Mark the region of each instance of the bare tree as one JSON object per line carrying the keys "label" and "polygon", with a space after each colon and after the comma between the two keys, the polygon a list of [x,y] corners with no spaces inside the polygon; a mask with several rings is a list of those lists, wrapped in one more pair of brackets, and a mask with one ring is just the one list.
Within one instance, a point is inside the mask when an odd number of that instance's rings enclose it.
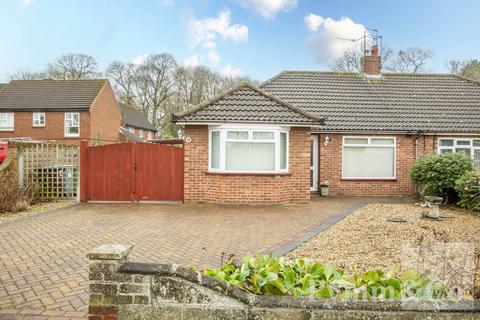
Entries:
{"label": "bare tree", "polygon": [[480,61],[475,59],[466,63],[462,70],[461,75],[466,78],[476,81],[480,82]]}
{"label": "bare tree", "polygon": [[[334,64],[329,67],[334,71],[347,72],[362,72],[362,67],[361,60],[364,55],[363,51],[363,47],[358,47],[346,50],[340,57],[335,60]],[[381,50],[380,54],[382,58],[382,67],[390,62],[392,58],[393,54],[393,50],[385,45]]]}
{"label": "bare tree", "polygon": [[10,75],[9,74],[9,78],[12,80],[39,80],[43,79],[48,78],[47,74],[43,72],[32,72],[28,70],[21,70],[17,72]]}
{"label": "bare tree", "polygon": [[100,74],[97,69],[97,63],[95,59],[91,56],[84,54],[79,54],[72,53],[68,54],[65,54],[58,58],[52,63],[47,65],[47,73],[51,78],[56,79],[79,79],[92,78],[96,77]]}
{"label": "bare tree", "polygon": [[416,73],[425,72],[425,68],[428,61],[433,57],[433,53],[431,50],[427,50],[417,47],[410,47],[403,50],[398,51],[394,56],[390,62],[385,65],[386,69],[393,72],[406,73]]}
{"label": "bare tree", "polygon": [[118,99],[123,102],[129,105],[135,106],[135,98],[136,70],[136,65],[132,63],[128,63],[126,64],[119,61],[113,61],[108,67],[106,71],[106,76],[110,79],[113,86],[117,94]]}
{"label": "bare tree", "polygon": [[445,64],[449,72],[449,73],[456,74],[461,74],[465,66],[468,62],[464,60],[448,60],[450,61],[446,61]]}

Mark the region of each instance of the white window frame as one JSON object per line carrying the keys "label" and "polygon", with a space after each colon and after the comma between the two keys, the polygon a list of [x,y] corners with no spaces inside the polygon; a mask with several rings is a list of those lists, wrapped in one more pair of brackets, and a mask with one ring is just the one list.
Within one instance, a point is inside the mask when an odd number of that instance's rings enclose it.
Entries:
{"label": "white window frame", "polygon": [[147,138],[147,140],[152,140],[153,138],[153,133],[150,131],[148,131]]}
{"label": "white window frame", "polygon": [[[209,172],[218,173],[224,173],[269,174],[288,173],[289,167],[289,127],[285,127],[270,125],[256,125],[228,124],[230,125],[212,126],[209,127],[208,138],[208,168]],[[241,170],[225,170],[226,160],[226,142],[268,143],[274,143],[274,153],[275,169],[271,171]],[[220,168],[211,168],[212,144],[212,132],[220,132],[219,155],[219,160]],[[280,156],[281,142],[280,133],[286,133],[286,168],[280,170]],[[227,131],[244,131],[248,132],[248,139],[227,139]],[[271,132],[275,135],[273,140],[253,140],[253,132]]]}
{"label": "white window frame", "polygon": [[1,112],[0,115],[1,117],[5,116],[6,118],[7,124],[11,119],[11,126],[5,127],[0,127],[0,131],[14,131],[14,113],[10,112]]}
{"label": "white window frame", "polygon": [[[466,149],[470,149],[471,151],[470,158],[471,156],[472,162],[474,159],[474,150],[480,150],[480,146],[473,146],[473,141],[475,140],[480,141],[480,137],[476,138],[469,138],[455,137],[457,138],[450,137],[452,138],[446,137],[439,137],[437,141],[437,153],[440,154],[442,149],[443,150],[450,150],[453,152],[451,153],[456,153],[455,149],[459,148]],[[440,143],[441,140],[453,140],[453,146],[441,146]],[[457,142],[460,141],[467,141],[471,142],[469,146],[463,145],[458,145]]]}
{"label": "white window frame", "polygon": [[[341,166],[342,174],[342,179],[349,180],[396,180],[397,176],[396,177],[397,169],[397,151],[396,136],[343,136],[342,143],[342,162]],[[392,147],[394,150],[393,176],[389,177],[346,177],[344,174],[344,153],[345,147]],[[368,139],[367,144],[346,144],[345,140],[351,138],[359,138]],[[376,139],[393,139],[393,145],[391,144],[383,145],[385,144],[371,144],[371,138]]]}
{"label": "white window frame", "polygon": [[[32,115],[32,123],[33,127],[45,127],[46,125],[46,116],[44,112],[34,112]],[[42,123],[36,124],[36,120],[40,120],[43,115],[43,125]],[[40,118],[36,119],[36,117],[37,116]]]}
{"label": "white window frame", "polygon": [[[80,127],[81,123],[80,114],[79,112],[65,112],[64,117],[64,136],[70,138],[80,137]],[[70,127],[67,127],[67,115],[76,115],[74,114],[78,115],[78,133],[68,133],[66,129]]]}
{"label": "white window frame", "polygon": [[127,128],[130,133],[134,134],[135,130],[133,127],[129,127]]}
{"label": "white window frame", "polygon": [[143,129],[138,129],[139,131],[139,138],[143,140],[144,136],[144,134]]}

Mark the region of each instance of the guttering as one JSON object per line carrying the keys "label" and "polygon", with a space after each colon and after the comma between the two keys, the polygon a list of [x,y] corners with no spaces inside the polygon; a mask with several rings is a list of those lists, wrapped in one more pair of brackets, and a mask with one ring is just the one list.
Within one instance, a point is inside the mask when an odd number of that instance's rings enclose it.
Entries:
{"label": "guttering", "polygon": [[319,126],[319,124],[313,124],[291,123],[287,123],[275,121],[238,121],[225,120],[221,121],[217,121],[215,122],[209,121],[202,122],[200,121],[190,122],[180,121],[176,122],[176,124],[181,126],[190,125],[214,125],[231,124],[229,123],[236,124],[263,124],[280,125],[292,127],[309,127],[313,128]]}
{"label": "guttering", "polygon": [[453,132],[427,132],[419,130],[414,130],[416,131],[410,130],[317,130],[313,129],[311,133],[328,133],[351,134],[398,134],[413,135],[417,135],[420,131],[421,135],[435,136],[443,135],[450,136],[480,136],[480,132],[463,132],[459,131]]}

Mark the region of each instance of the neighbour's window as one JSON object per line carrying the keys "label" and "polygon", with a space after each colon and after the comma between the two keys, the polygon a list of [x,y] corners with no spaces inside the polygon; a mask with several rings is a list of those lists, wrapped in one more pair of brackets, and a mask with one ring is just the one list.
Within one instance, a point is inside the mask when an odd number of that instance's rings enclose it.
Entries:
{"label": "neighbour's window", "polygon": [[143,130],[141,129],[139,129],[139,138],[143,140],[144,136]]}
{"label": "neighbour's window", "polygon": [[460,152],[464,153],[468,156],[471,157],[474,162],[475,169],[480,170],[480,138],[476,139],[472,139],[460,138],[456,139],[450,138],[451,139],[445,138],[440,138],[438,144],[438,152],[441,153],[460,153]]}
{"label": "neighbour's window", "polygon": [[13,131],[14,129],[14,113],[0,113],[0,130],[3,131]]}
{"label": "neighbour's window", "polygon": [[36,127],[44,127],[45,125],[45,113],[33,113],[33,126]]}
{"label": "neighbour's window", "polygon": [[278,127],[260,127],[254,129],[250,128],[236,128],[227,126],[222,128],[212,128],[210,131],[210,156],[209,158],[210,170],[214,171],[237,172],[285,172],[288,168],[288,130]]}
{"label": "neighbour's window", "polygon": [[134,128],[130,127],[128,127],[128,131],[133,134],[134,134]]}
{"label": "neighbour's window", "polygon": [[148,133],[148,140],[151,140],[153,137],[152,133],[150,130]]}
{"label": "neighbour's window", "polygon": [[394,137],[343,137],[343,160],[342,177],[354,179],[390,179],[396,177],[395,167],[396,157],[396,142]]}
{"label": "neighbour's window", "polygon": [[78,113],[65,113],[65,122],[64,126],[65,132],[65,137],[79,137],[80,135],[80,114]]}

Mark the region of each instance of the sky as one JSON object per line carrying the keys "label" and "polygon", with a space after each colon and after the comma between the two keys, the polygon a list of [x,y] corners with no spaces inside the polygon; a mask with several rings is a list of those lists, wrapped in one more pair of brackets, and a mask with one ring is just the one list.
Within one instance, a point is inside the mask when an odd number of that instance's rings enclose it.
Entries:
{"label": "sky", "polygon": [[446,72],[445,61],[452,59],[465,59],[480,58],[480,0],[404,0],[400,1],[354,0],[230,0],[223,1],[199,0],[184,1],[177,0],[0,0],[0,81],[7,81],[9,75],[20,70],[39,71],[63,53],[84,53],[95,57],[99,64],[99,69],[103,70],[114,60],[139,63],[149,54],[170,52],[180,64],[192,66],[202,64],[228,75],[244,74],[262,82],[284,70],[329,70],[329,65],[353,43],[338,38],[352,39],[362,36],[365,28],[378,29],[383,38],[383,43],[396,50],[416,46],[434,51],[434,55],[426,70],[430,72]]}

